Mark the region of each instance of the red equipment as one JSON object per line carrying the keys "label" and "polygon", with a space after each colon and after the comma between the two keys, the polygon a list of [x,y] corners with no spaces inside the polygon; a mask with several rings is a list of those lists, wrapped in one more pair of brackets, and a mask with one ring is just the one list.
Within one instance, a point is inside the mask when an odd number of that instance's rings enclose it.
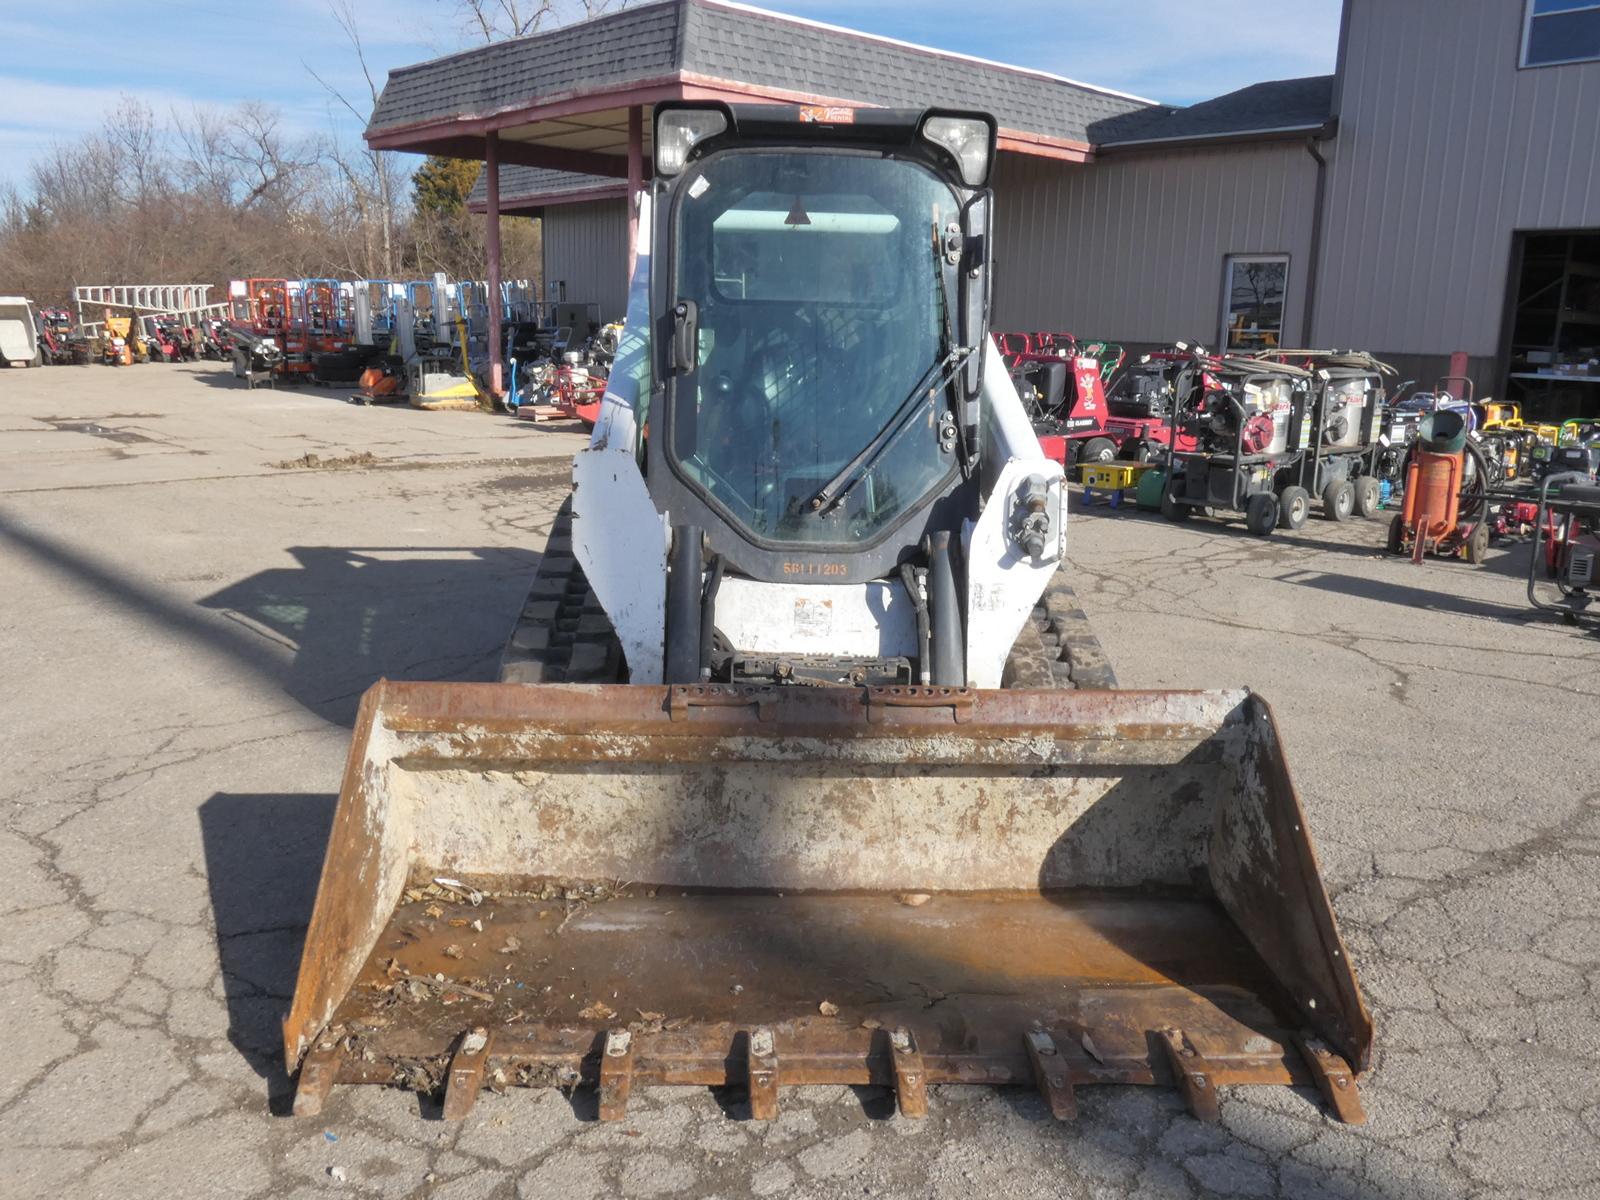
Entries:
{"label": "red equipment", "polygon": [[1412,560],[1419,563],[1430,544],[1436,547],[1457,529],[1460,484],[1463,472],[1463,453],[1439,454],[1419,449],[1407,468],[1405,498],[1402,516],[1412,544]]}
{"label": "red equipment", "polygon": [[173,332],[166,322],[158,318],[148,321],[149,357],[167,362],[176,362],[180,357],[180,350]]}
{"label": "red equipment", "polygon": [[[1163,457],[1171,447],[1173,435],[1168,416],[1175,401],[1174,384],[1178,373],[1193,360],[1188,348],[1181,348],[1144,354],[1115,378],[1107,398],[1108,413],[1103,430],[1117,445],[1117,457],[1125,461],[1144,462]],[[1180,431],[1177,437],[1179,451],[1192,452],[1198,448],[1193,433]],[[1218,384],[1208,373],[1203,382],[1206,389],[1215,390]]]}
{"label": "red equipment", "polygon": [[1068,467],[1083,461],[1107,462],[1116,458],[1116,443],[1105,436],[1106,407],[1101,358],[1084,352],[1076,338],[1069,333],[994,333],[996,346],[1031,415],[1044,455]]}
{"label": "red equipment", "polygon": [[48,307],[39,310],[38,334],[46,362],[56,364],[71,362],[73,356],[71,344],[72,318],[66,309]]}
{"label": "red equipment", "polygon": [[607,385],[607,377],[575,362],[563,362],[558,365],[549,365],[535,390],[536,402],[519,406],[516,414],[523,419],[536,420],[535,405],[543,405],[555,408],[561,416],[578,420],[591,428],[596,424]]}

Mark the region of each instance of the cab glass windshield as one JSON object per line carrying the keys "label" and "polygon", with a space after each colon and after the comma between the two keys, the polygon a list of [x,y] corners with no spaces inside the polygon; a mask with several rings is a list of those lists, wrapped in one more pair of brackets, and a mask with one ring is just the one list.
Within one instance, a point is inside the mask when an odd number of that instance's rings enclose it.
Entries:
{"label": "cab glass windshield", "polygon": [[[681,475],[760,540],[838,544],[872,538],[941,483],[954,467],[952,450],[940,448],[939,418],[949,407],[935,367],[948,349],[940,235],[959,213],[952,190],[922,165],[875,156],[741,150],[711,157],[683,180],[675,219],[675,299],[693,301],[698,315],[697,369],[674,380],[672,430],[668,451]],[[817,494],[830,481],[843,499],[818,506]]]}

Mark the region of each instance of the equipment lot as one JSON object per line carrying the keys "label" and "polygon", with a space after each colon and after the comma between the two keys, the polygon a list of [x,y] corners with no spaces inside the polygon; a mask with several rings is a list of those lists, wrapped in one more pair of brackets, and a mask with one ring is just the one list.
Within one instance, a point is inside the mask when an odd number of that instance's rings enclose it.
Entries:
{"label": "equipment lot", "polygon": [[1198,1125],[1166,1089],[1082,1088],[1079,1122],[1057,1126],[1032,1092],[942,1087],[925,1122],[886,1118],[881,1096],[839,1088],[788,1091],[777,1123],[747,1122],[743,1095],[645,1090],[619,1127],[594,1123],[592,1094],[539,1089],[490,1098],[460,1127],[398,1089],[341,1088],[315,1121],[287,1119],[280,1035],[357,698],[374,679],[489,679],[582,438],[492,416],[359,408],[326,391],[244,391],[217,365],[5,372],[0,379],[0,659],[7,667],[0,991],[9,1037],[0,1079],[0,1174],[8,1196],[357,1195],[465,1197],[647,1195],[1596,1197],[1600,1186],[1600,955],[1600,796],[1594,743],[1600,640],[1531,616],[1522,596],[1525,550],[1496,554],[1484,570],[1384,556],[1382,522],[1324,523],[1262,542],[1236,522],[1177,525],[1124,510],[1080,513],[1068,533],[1073,583],[1124,688],[1254,688],[1274,704],[1345,936],[1379,1025],[1377,1064],[1362,1086],[1371,1124],[1339,1127],[1309,1092],[1244,1088],[1224,1096],[1221,1127]]}

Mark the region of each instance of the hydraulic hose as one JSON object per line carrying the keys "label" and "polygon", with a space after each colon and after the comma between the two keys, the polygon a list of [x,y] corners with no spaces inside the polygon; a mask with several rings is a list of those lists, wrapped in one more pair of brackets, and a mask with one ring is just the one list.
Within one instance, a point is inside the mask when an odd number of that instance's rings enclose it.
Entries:
{"label": "hydraulic hose", "polygon": [[712,661],[714,636],[715,603],[724,571],[724,561],[720,553],[712,558],[701,599],[700,618],[700,653],[699,676],[702,681],[710,681],[712,674]]}
{"label": "hydraulic hose", "polygon": [[959,593],[956,582],[950,532],[938,531],[929,535],[929,607],[931,611],[931,683],[941,686],[963,686],[965,682],[964,659],[964,641]]}
{"label": "hydraulic hose", "polygon": [[904,563],[901,568],[902,580],[915,611],[917,630],[917,667],[919,684],[926,685],[931,682],[930,646],[930,624],[928,607],[924,591],[925,571],[919,579],[919,572],[911,563]]}
{"label": "hydraulic hose", "polygon": [[702,531],[697,525],[674,526],[667,587],[665,681],[669,684],[691,684],[699,681],[701,660],[701,608],[702,594],[701,561]]}

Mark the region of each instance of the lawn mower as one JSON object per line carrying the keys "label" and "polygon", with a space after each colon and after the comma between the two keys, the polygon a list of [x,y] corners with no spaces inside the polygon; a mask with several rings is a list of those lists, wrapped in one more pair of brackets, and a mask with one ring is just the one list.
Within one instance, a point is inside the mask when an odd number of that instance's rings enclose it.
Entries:
{"label": "lawn mower", "polygon": [[1178,373],[1169,428],[1173,443],[1186,436],[1195,439],[1192,451],[1176,445],[1171,451],[1159,508],[1170,521],[1186,521],[1196,509],[1243,511],[1248,530],[1264,538],[1280,525],[1292,530],[1302,527],[1309,513],[1310,493],[1300,482],[1312,439],[1312,373],[1287,363],[1263,359],[1212,356],[1196,346],[1188,351],[1190,360]]}
{"label": "lawn mower", "polygon": [[1482,565],[1486,559],[1493,517],[1488,489],[1488,466],[1481,449],[1469,438],[1466,415],[1459,411],[1441,410],[1424,417],[1407,456],[1403,510],[1391,522],[1387,542],[1389,553],[1408,554],[1418,564],[1426,553],[1461,558],[1473,565]]}

